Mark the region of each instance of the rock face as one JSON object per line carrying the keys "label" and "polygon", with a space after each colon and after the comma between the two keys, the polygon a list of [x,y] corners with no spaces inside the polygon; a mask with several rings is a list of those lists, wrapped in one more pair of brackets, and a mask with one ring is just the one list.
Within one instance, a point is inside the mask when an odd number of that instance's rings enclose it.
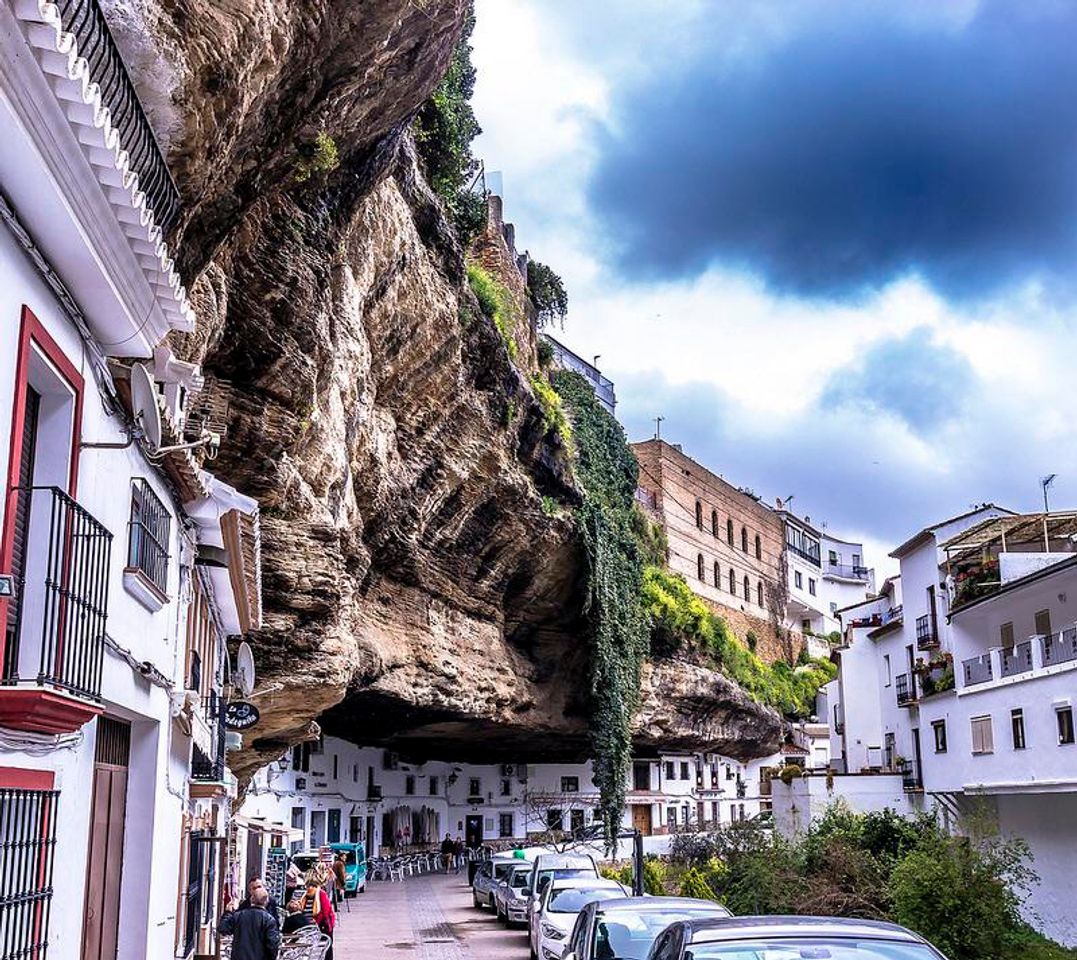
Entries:
{"label": "rock face", "polygon": [[[516,363],[465,285],[462,253],[419,169],[406,125],[443,70],[464,15],[465,0],[240,0],[225,7],[202,0],[156,4],[108,10],[158,128],[168,135],[170,158],[185,204],[175,243],[200,321],[197,333],[175,339],[176,351],[203,364],[208,384],[189,426],[208,425],[224,434],[214,472],[262,502],[264,629],[254,636],[261,721],[229,763],[243,777],[310,732],[312,720],[359,742],[389,744],[413,754],[507,759],[580,756],[586,752],[587,648],[581,609],[583,561],[568,512],[543,509],[552,499],[570,508],[579,496],[555,438],[547,436],[526,376],[534,357],[533,337],[518,344]],[[638,732],[641,747],[694,746],[748,756],[777,743],[778,720],[714,674],[664,665],[651,670]],[[332,136],[341,161],[337,170],[297,181],[297,156],[323,130]]]}

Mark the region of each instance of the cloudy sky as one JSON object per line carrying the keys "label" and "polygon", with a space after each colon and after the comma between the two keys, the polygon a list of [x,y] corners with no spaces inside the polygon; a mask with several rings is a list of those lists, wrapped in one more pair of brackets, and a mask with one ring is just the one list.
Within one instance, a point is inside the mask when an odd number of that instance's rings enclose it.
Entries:
{"label": "cloudy sky", "polygon": [[620,0],[615,4],[554,0],[477,0],[475,108],[484,131],[476,146],[490,170],[503,171],[507,216],[516,223],[519,244],[564,276],[572,305],[561,339],[616,381],[621,419],[633,440],[653,435],[655,415],[663,415],[662,435],[728,479],[772,499],[795,494],[794,508],[839,534],[869,540],[875,559],[921,526],[987,499],[1028,511],[1040,505],[1039,478],[1057,472],[1052,507],[1077,507],[1077,16],[1069,0],[1006,2],[751,0]]}

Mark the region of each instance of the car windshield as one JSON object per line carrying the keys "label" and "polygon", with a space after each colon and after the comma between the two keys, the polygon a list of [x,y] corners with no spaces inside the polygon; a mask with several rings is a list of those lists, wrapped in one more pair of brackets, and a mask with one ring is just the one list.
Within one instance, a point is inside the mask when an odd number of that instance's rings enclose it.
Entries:
{"label": "car windshield", "polygon": [[716,904],[713,908],[704,907],[661,910],[647,910],[634,913],[619,911],[613,916],[599,918],[596,933],[596,957],[614,957],[618,960],[644,960],[647,956],[651,946],[665,928],[676,921],[695,918],[728,916],[728,912]]}
{"label": "car windshield", "polygon": [[554,879],[565,879],[585,877],[595,877],[596,873],[593,867],[579,866],[581,867],[548,869],[539,872],[536,883],[536,889],[542,890]]}
{"label": "car windshield", "polygon": [[513,888],[521,889],[527,886],[531,871],[529,867],[526,869],[517,869],[512,875],[510,879],[510,886]]}
{"label": "car windshield", "polygon": [[509,875],[510,871],[515,868],[516,864],[512,863],[496,863],[493,868],[495,878],[499,880],[504,879]]}
{"label": "car windshield", "polygon": [[552,913],[579,913],[588,902],[624,897],[624,892],[616,888],[604,887],[600,888],[572,888],[556,889],[552,891],[547,910]]}
{"label": "car windshield", "polygon": [[799,937],[795,939],[762,939],[747,941],[693,944],[685,950],[685,960],[939,960],[939,955],[923,944],[876,939]]}

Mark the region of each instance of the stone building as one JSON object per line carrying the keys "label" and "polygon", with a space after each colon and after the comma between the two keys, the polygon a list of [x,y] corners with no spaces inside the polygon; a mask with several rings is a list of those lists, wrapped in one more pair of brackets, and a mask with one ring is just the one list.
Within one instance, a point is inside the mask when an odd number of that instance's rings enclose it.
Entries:
{"label": "stone building", "polygon": [[664,528],[668,543],[668,566],[671,571],[683,575],[694,591],[717,608],[740,638],[755,637],[758,652],[769,661],[799,649],[799,635],[794,634],[794,644],[783,643],[777,626],[785,622],[785,586],[783,551],[785,533],[782,518],[751,493],[734,486],[683,453],[680,447],[656,438],[631,445],[640,464],[639,501]]}

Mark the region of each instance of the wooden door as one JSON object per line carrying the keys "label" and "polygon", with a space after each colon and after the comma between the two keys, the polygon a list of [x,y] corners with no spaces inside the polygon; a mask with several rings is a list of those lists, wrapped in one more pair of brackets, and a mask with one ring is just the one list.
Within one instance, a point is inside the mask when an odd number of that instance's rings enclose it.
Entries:
{"label": "wooden door", "polygon": [[650,804],[631,804],[632,814],[632,822],[633,828],[645,836],[650,836],[652,832],[652,810]]}
{"label": "wooden door", "polygon": [[97,722],[90,839],[87,873],[82,960],[115,960],[117,953],[130,740],[130,724],[107,717],[100,717]]}

